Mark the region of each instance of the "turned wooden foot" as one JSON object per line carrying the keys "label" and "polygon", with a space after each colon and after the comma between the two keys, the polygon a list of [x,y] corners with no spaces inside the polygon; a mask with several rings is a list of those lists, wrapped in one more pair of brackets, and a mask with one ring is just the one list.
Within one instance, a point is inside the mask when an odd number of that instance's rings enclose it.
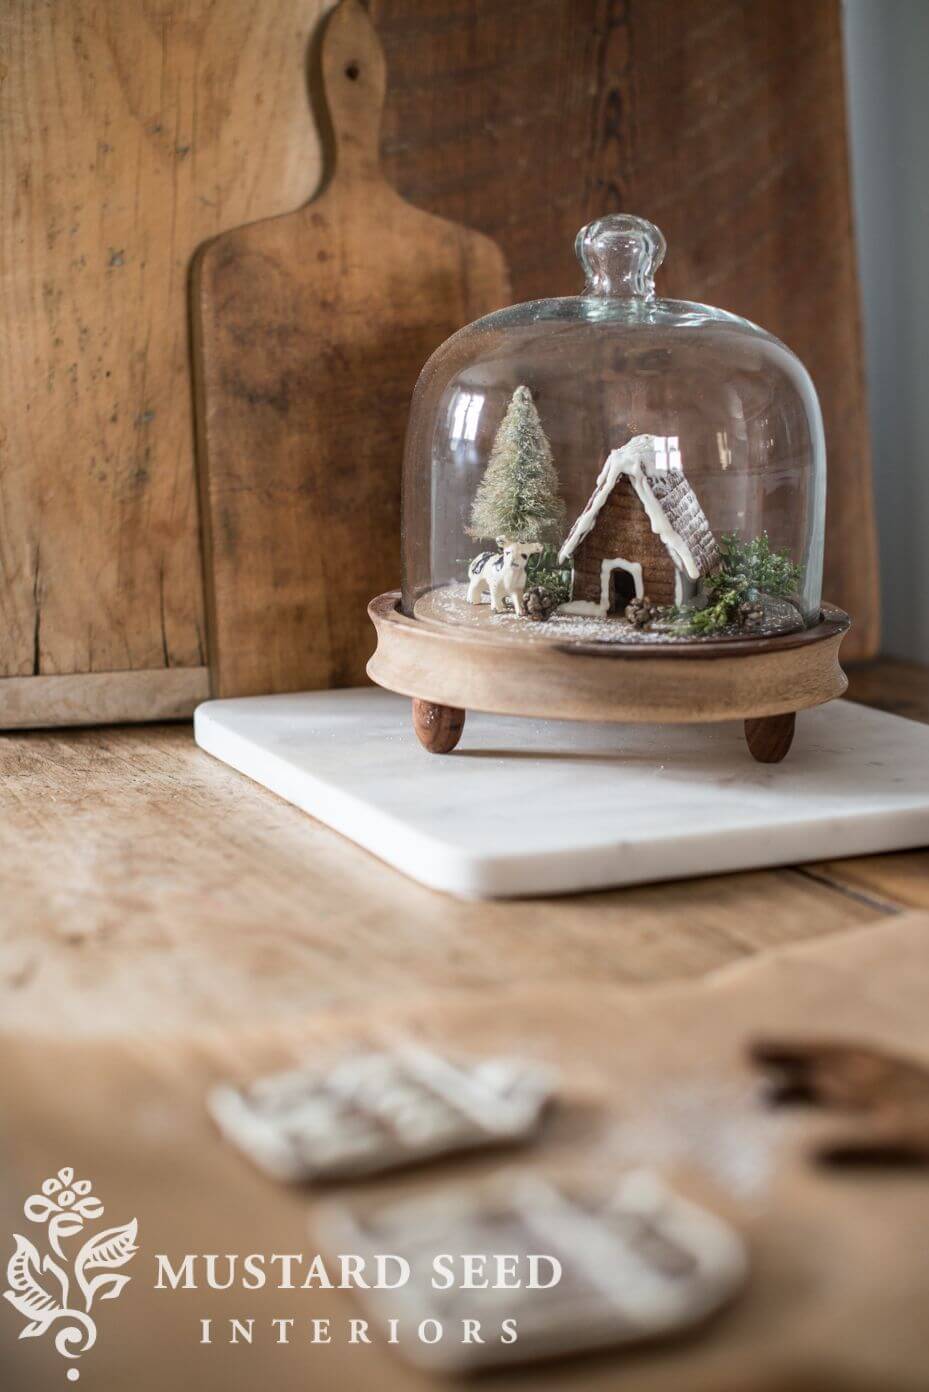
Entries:
{"label": "turned wooden foot", "polygon": [[465,721],[465,711],[461,709],[432,703],[414,697],[412,704],[413,726],[418,739],[425,749],[434,754],[447,754],[454,750],[460,739]]}
{"label": "turned wooden foot", "polygon": [[764,763],[778,763],[787,755],[793,741],[796,716],[794,712],[769,717],[745,720],[744,725],[745,737],[750,751],[755,760]]}

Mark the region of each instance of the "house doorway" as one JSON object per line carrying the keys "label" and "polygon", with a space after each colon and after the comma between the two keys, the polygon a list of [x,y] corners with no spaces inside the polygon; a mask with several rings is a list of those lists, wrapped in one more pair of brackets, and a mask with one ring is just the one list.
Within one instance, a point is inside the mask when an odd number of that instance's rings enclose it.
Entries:
{"label": "house doorway", "polygon": [[610,596],[609,611],[622,613],[630,601],[636,597],[636,585],[634,576],[628,571],[617,567],[610,572]]}

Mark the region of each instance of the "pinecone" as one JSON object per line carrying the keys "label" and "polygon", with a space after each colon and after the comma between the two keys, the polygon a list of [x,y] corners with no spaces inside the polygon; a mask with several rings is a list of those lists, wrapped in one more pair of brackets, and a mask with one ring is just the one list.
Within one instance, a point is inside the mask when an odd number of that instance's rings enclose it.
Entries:
{"label": "pinecone", "polygon": [[550,590],[544,586],[538,585],[526,590],[524,596],[524,608],[526,617],[535,621],[543,621],[549,618],[555,607],[555,599]]}
{"label": "pinecone", "polygon": [[636,628],[646,628],[659,614],[658,606],[653,605],[647,595],[640,598],[635,598],[628,603],[625,609],[625,619]]}
{"label": "pinecone", "polygon": [[759,603],[751,601],[743,601],[738,608],[738,622],[740,627],[758,627],[764,621],[764,609]]}

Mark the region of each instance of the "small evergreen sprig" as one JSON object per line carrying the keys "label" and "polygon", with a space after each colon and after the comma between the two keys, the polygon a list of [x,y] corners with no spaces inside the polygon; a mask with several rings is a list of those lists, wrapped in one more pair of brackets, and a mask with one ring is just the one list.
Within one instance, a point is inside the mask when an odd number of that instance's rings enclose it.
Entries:
{"label": "small evergreen sprig", "polygon": [[796,593],[802,581],[802,568],[794,563],[786,552],[772,552],[767,531],[745,543],[734,533],[725,534],[720,541],[721,564],[719,569],[704,579],[704,588],[708,603],[702,608],[671,606],[662,617],[678,632],[703,636],[718,632],[739,622],[740,606],[760,594],[776,597],[790,597]]}
{"label": "small evergreen sprig", "polygon": [[670,606],[662,617],[673,624],[677,632],[702,636],[718,632],[737,622],[739,606],[743,601],[745,589],[738,585],[725,584],[715,588],[709,603],[703,608],[680,606]]}
{"label": "small evergreen sprig", "polygon": [[767,531],[747,542],[742,542],[736,533],[724,534],[719,544],[722,560],[721,571],[710,577],[706,585],[720,575],[744,581],[743,590],[754,589],[775,597],[788,597],[798,591],[802,577],[802,568],[791,561],[787,552],[772,552]]}
{"label": "small evergreen sprig", "polygon": [[558,560],[557,548],[547,545],[543,551],[532,555],[527,562],[527,587],[540,586],[544,588],[551,594],[555,607],[569,601],[571,594],[570,568],[562,566]]}

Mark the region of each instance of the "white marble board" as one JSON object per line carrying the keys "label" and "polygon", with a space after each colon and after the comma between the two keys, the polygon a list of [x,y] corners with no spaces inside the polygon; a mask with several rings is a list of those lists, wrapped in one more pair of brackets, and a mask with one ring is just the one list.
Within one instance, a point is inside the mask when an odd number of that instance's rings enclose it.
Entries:
{"label": "white marble board", "polygon": [[769,766],[751,760],[739,723],[683,726],[596,725],[469,713],[461,743],[453,755],[435,756],[421,749],[411,728],[410,700],[368,688],[211,701],[196,710],[195,735],[199,746],[418,881],[461,897],[491,897],[554,894],[929,845],[929,727],[842,700],[799,715],[794,746],[782,764]]}

